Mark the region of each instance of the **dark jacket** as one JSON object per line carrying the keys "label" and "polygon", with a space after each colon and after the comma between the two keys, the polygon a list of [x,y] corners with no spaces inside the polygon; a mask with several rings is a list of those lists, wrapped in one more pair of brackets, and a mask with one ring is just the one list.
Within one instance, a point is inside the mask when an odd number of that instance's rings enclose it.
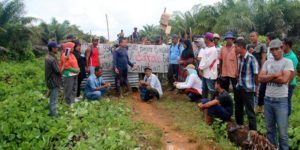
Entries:
{"label": "dark jacket", "polygon": [[125,70],[129,67],[126,66],[128,65],[132,67],[133,67],[133,65],[130,61],[128,55],[128,50],[125,48],[120,48],[120,47],[116,49],[113,53],[113,62],[114,68],[116,68],[120,70]]}
{"label": "dark jacket", "polygon": [[61,80],[61,75],[58,63],[56,56],[50,53],[49,52],[46,56],[45,61],[45,78],[46,84],[49,89],[57,88],[61,86],[62,81]]}
{"label": "dark jacket", "polygon": [[80,68],[79,78],[83,79],[86,78],[86,73],[85,69],[86,63],[85,57],[82,57],[80,52],[76,51],[73,52],[73,53],[75,56],[77,60],[79,68]]}

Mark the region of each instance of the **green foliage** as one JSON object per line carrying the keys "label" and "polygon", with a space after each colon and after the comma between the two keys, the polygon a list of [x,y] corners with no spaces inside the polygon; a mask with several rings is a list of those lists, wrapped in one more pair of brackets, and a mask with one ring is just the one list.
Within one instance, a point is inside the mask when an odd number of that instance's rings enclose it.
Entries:
{"label": "green foliage", "polygon": [[[61,23],[60,23],[54,18],[52,18],[52,20],[49,24],[45,22],[40,23],[38,27],[36,27],[36,31],[38,36],[41,37],[37,40],[41,40],[42,44],[46,44],[51,40],[53,40],[59,42],[59,43],[66,39],[66,37],[70,34],[74,35],[77,38],[84,41],[85,42],[90,42],[92,37],[92,35],[85,33],[81,30],[80,31],[79,26],[73,25],[71,25],[69,21],[66,20]],[[103,43],[106,40],[103,36],[102,39]],[[40,41],[36,41],[34,42],[38,42]]]}
{"label": "green foliage", "polygon": [[[295,149],[295,150],[300,148],[299,144],[300,142],[300,119],[299,121],[300,115],[300,111],[298,111],[300,108],[300,101],[299,103],[300,95],[300,90],[298,86],[294,91],[293,97],[292,100],[292,112],[289,118],[289,126],[288,130],[289,138],[289,145],[291,149]],[[259,132],[265,135],[266,133],[266,128],[265,124],[264,117],[262,114],[258,114],[256,115],[257,119],[257,124],[258,132]]]}
{"label": "green foliage", "polygon": [[48,99],[44,95],[46,91],[44,80],[44,65],[41,59],[39,60],[34,59],[23,63],[1,62],[0,66],[2,69],[0,76],[0,149],[65,149],[133,149],[139,147],[138,139],[143,135],[141,125],[131,122],[131,110],[123,103],[108,100],[108,99],[102,101],[90,102],[85,101],[77,103],[70,107],[58,103],[58,110],[59,116],[55,118],[48,117]]}
{"label": "green foliage", "polygon": [[0,4],[0,46],[4,47],[8,49],[8,51],[0,51],[0,58],[3,59],[18,60],[22,60],[31,59],[33,56],[31,42],[30,40],[33,34],[33,32],[28,25],[31,21],[35,20],[34,18],[30,17],[25,17],[23,16],[24,10],[24,5],[22,1],[20,0],[14,0],[12,1],[1,1]]}
{"label": "green foliage", "polygon": [[246,36],[251,31],[256,31],[260,34],[264,35],[268,32],[275,32],[278,34],[286,34],[290,36],[298,36],[300,33],[300,23],[298,20],[300,13],[300,1],[296,0],[280,0],[268,1],[264,0],[260,1],[236,0],[224,0],[221,2],[219,2],[214,5],[208,6],[195,5],[191,11],[183,12],[174,12],[170,24],[172,27],[172,33],[189,33],[192,28],[192,34],[202,34],[205,32],[210,31],[217,32],[221,35],[227,31],[232,31],[240,36]]}

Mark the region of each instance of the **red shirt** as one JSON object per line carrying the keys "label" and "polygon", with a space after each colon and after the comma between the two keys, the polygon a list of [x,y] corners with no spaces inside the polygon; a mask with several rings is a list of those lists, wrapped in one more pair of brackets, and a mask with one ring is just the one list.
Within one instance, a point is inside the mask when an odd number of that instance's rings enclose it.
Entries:
{"label": "red shirt", "polygon": [[98,55],[99,57],[99,52],[97,47],[93,47],[92,49],[92,53],[90,57],[90,66],[95,67],[100,66],[99,59]]}

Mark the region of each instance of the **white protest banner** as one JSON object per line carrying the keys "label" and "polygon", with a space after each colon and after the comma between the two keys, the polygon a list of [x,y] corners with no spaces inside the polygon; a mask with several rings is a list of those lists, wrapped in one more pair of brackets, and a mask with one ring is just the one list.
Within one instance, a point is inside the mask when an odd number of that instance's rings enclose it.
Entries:
{"label": "white protest banner", "polygon": [[[129,69],[130,72],[144,72],[144,68],[149,66],[151,67],[153,72],[164,73],[168,72],[168,63],[169,47],[171,46],[165,45],[147,45],[129,44],[128,47],[128,55],[131,62],[135,64],[135,70],[133,70]],[[112,45],[110,44],[99,44],[98,46],[100,58],[101,67],[105,70],[112,70],[113,66],[113,54]],[[82,48],[84,51],[88,48],[88,44],[84,44],[83,43]]]}

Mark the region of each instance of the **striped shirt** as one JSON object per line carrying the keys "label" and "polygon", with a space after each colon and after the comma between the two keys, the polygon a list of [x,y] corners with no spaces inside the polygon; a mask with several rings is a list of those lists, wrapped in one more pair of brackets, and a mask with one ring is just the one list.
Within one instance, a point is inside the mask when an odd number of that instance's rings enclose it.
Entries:
{"label": "striped shirt", "polygon": [[244,57],[239,57],[238,62],[239,78],[238,83],[238,87],[243,89],[247,91],[248,92],[255,92],[256,90],[256,86],[254,77],[256,76],[254,75],[258,75],[259,71],[259,65],[256,59],[253,55],[248,52],[247,51]]}

